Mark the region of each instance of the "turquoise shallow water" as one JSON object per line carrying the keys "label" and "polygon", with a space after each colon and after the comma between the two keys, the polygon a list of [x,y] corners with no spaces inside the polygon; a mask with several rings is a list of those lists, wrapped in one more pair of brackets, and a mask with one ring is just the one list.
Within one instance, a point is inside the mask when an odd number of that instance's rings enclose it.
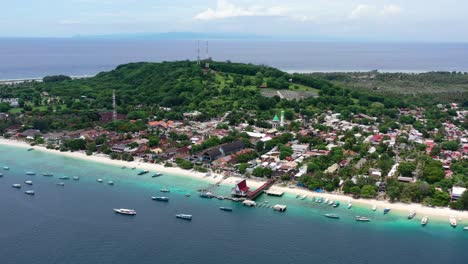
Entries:
{"label": "turquoise shallow water", "polygon": [[[208,187],[208,183],[186,177],[166,175],[153,179],[149,175],[137,176],[138,171],[90,162],[0,145],[0,167],[9,166],[10,171],[0,171],[5,174],[0,180],[0,263],[221,263],[237,263],[243,261],[263,263],[465,263],[468,256],[468,232],[464,232],[461,227],[453,229],[445,222],[432,221],[425,227],[420,227],[419,218],[410,222],[403,216],[392,213],[373,212],[368,208],[354,206],[350,211],[343,206],[335,209],[310,202],[310,196],[305,200],[296,199],[293,195],[278,197],[261,196],[257,202],[262,203],[266,200],[271,204],[279,203],[288,205],[287,213],[274,212],[271,208],[245,208],[241,204],[228,201],[202,199],[197,196],[195,190]],[[35,184],[29,188],[36,191],[36,196],[28,196],[23,193],[27,188],[19,190],[10,187],[14,183],[22,183],[29,178]],[[128,217],[114,214],[111,208],[132,208],[138,211],[138,216]],[[57,186],[58,176],[80,176],[80,181],[67,181],[64,187]],[[154,202],[149,197],[153,195],[167,195],[171,199],[169,203]],[[173,216],[178,213],[194,214],[194,219],[190,222],[179,220]],[[358,214],[368,216],[374,220],[367,223],[356,223],[353,217]],[[214,187],[215,193],[227,195],[230,190],[229,186]],[[323,213],[338,213],[342,217],[338,220],[324,218]],[[115,181],[115,186],[95,182],[97,178]],[[218,206],[231,206],[235,210],[231,213],[220,211]],[[165,187],[172,191],[168,194],[163,194],[158,191]],[[44,172],[53,172],[55,177],[40,176]],[[36,171],[36,176],[26,176],[25,171]],[[189,198],[185,197],[186,192],[193,195]]]}

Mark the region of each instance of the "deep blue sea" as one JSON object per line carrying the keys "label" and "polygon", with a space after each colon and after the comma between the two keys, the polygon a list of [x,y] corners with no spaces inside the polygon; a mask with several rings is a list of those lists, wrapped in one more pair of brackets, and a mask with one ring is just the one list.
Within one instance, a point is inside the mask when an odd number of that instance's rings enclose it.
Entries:
{"label": "deep blue sea", "polygon": [[[288,71],[308,72],[317,71],[363,71],[376,70],[392,72],[461,71],[468,72],[468,44],[408,43],[346,43],[298,41],[264,41],[214,40],[209,42],[209,55],[215,60],[223,61],[228,60],[247,63],[264,64]],[[77,76],[84,75],[93,75],[99,72],[110,70],[123,63],[143,61],[151,61],[155,62],[190,59],[195,60],[197,56],[197,41],[184,40],[110,40],[72,39],[0,39],[0,79],[31,78],[57,74],[64,74]],[[202,45],[201,58],[205,56],[205,49]]]}
{"label": "deep blue sea", "polygon": [[[199,263],[203,264],[234,263],[329,263],[333,264],[344,263],[465,263],[468,258],[468,233],[460,227],[452,229],[446,221],[439,223],[433,220],[425,227],[419,226],[420,216],[411,221],[392,213],[373,212],[368,208],[332,208],[310,203],[310,199],[302,200],[289,196],[278,198],[260,197],[258,203],[269,200],[269,204],[280,203],[288,205],[288,210],[284,213],[275,212],[270,208],[245,208],[241,204],[214,199],[210,200],[197,197],[195,190],[208,187],[206,182],[179,176],[167,175],[153,179],[149,175],[137,176],[137,171],[48,154],[0,145],[0,167],[9,166],[10,171],[1,171],[4,175],[0,179],[0,263],[7,264],[97,263],[101,264],[140,263]],[[159,190],[165,187],[171,190],[169,203],[151,201],[150,196],[160,195]],[[112,208],[133,208],[139,213],[133,217],[115,214]],[[79,181],[68,180],[63,187],[56,185],[61,175],[81,177]],[[352,217],[357,214],[369,216],[374,220],[368,223],[356,223]],[[177,213],[193,214],[194,219],[190,222],[174,218]],[[29,178],[34,185],[16,189],[10,186],[15,183],[22,183]],[[341,219],[335,220],[322,217],[327,211],[341,214]],[[213,190],[220,194],[227,194],[230,187],[224,186]],[[97,178],[115,181],[114,186],[96,182]],[[219,211],[218,206],[233,206],[234,212]],[[28,189],[36,190],[36,196],[29,196],[23,193]],[[55,177],[43,177],[42,172],[53,172]],[[36,176],[26,176],[25,171],[37,172]],[[186,198],[185,193],[192,193],[192,197]]]}

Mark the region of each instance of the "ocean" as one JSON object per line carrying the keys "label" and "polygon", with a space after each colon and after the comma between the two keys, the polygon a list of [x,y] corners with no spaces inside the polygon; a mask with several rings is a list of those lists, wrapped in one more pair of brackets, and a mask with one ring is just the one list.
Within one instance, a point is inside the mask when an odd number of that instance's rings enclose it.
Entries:
{"label": "ocean", "polygon": [[[247,208],[238,203],[223,200],[199,198],[195,190],[209,187],[207,182],[186,177],[170,175],[154,178],[148,175],[136,176],[138,171],[34,151],[0,145],[0,167],[9,166],[10,170],[2,170],[3,175],[0,179],[0,264],[98,263],[102,264],[139,263],[214,263],[332,263],[466,263],[468,234],[461,226],[454,229],[445,222],[430,221],[426,228],[419,225],[421,215],[410,221],[403,216],[392,213],[373,212],[368,208],[332,208],[311,203],[310,198],[301,200],[289,195],[280,198],[261,196],[257,202],[264,204],[266,199],[271,204],[280,203],[289,206],[285,213],[276,212],[269,208]],[[150,196],[164,195],[158,191],[162,188],[168,188],[172,191],[166,195],[170,197],[169,203],[151,201]],[[112,208],[133,208],[139,213],[134,217],[115,214]],[[71,177],[79,175],[80,181],[67,180],[64,187],[55,185],[63,175]],[[367,223],[354,222],[353,216],[357,214],[368,216],[373,220]],[[34,185],[16,189],[10,186],[15,183],[22,183],[29,178]],[[174,217],[178,213],[193,214],[193,220],[188,222]],[[217,194],[229,194],[229,186],[221,186],[214,189]],[[323,213],[340,213],[340,220],[324,218]],[[233,212],[219,211],[218,206],[233,206]],[[36,190],[35,197],[24,194],[26,189]],[[25,171],[36,171],[36,176],[26,176]],[[42,177],[43,172],[55,173],[53,177]],[[105,183],[109,180],[115,181],[114,187]],[[104,183],[97,183],[98,178],[104,179]],[[186,197],[187,192],[193,196]]]}
{"label": "ocean", "polygon": [[[364,71],[377,70],[388,72],[468,71],[468,44],[414,43],[347,43],[296,41],[280,41],[214,40],[209,42],[209,54],[214,60],[239,62],[269,65],[290,72]],[[76,39],[69,39],[0,39],[0,80],[42,77],[48,75],[64,74],[75,76],[92,75],[115,68],[117,65],[131,62],[148,61],[156,62],[178,60],[197,60],[197,40],[110,40]],[[201,45],[201,58],[205,58],[205,46]]]}

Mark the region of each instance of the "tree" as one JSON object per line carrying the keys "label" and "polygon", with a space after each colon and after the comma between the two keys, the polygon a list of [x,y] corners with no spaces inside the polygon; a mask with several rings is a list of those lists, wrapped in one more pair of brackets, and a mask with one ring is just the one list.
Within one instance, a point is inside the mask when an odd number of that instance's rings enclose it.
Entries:
{"label": "tree", "polygon": [[10,104],[6,103],[7,102],[3,102],[1,103],[0,104],[0,112],[4,113],[9,111],[11,108]]}
{"label": "tree", "polygon": [[447,150],[455,151],[458,150],[459,144],[459,142],[457,141],[446,141],[442,143],[442,149]]}
{"label": "tree", "polygon": [[373,198],[377,195],[375,187],[371,185],[364,185],[362,188],[360,193],[362,197],[367,198]]}
{"label": "tree", "polygon": [[240,173],[243,174],[245,174],[246,170],[248,166],[248,164],[246,163],[240,163],[238,168]]}
{"label": "tree", "polygon": [[402,176],[408,177],[412,176],[412,172],[415,171],[416,167],[416,164],[413,162],[401,162],[399,166],[399,171]]}
{"label": "tree", "polygon": [[441,180],[446,176],[442,167],[442,163],[440,161],[430,160],[426,165],[423,172],[423,179],[432,184]]}
{"label": "tree", "polygon": [[432,199],[432,205],[437,206],[447,206],[450,200],[450,196],[448,193],[439,191],[435,191],[435,192]]}
{"label": "tree", "polygon": [[359,196],[361,192],[361,188],[358,186],[354,186],[350,188],[350,193],[351,193],[355,196]]}
{"label": "tree", "polygon": [[391,202],[393,202],[399,199],[401,192],[400,193],[400,188],[397,186],[389,186],[386,191],[386,192],[389,197]]}

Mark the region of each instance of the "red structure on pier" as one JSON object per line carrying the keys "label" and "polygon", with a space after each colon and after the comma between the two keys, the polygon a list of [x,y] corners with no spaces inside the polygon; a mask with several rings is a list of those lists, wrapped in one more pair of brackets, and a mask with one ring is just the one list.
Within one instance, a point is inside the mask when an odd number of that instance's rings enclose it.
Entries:
{"label": "red structure on pier", "polygon": [[270,179],[261,186],[255,190],[254,191],[250,191],[250,189],[247,185],[246,180],[243,180],[236,185],[232,190],[232,195],[234,196],[241,197],[245,197],[251,200],[253,200],[259,196],[265,190],[272,186],[276,180]]}

